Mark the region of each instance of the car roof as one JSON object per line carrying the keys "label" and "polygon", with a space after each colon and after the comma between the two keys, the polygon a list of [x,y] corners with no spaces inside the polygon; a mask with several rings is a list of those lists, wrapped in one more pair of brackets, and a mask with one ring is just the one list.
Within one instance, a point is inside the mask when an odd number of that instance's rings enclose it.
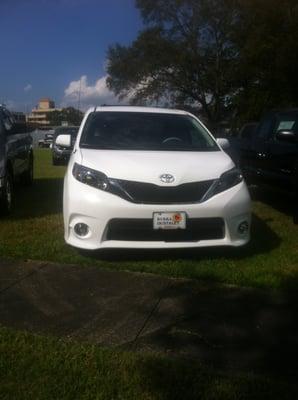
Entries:
{"label": "car roof", "polygon": [[297,114],[298,112],[298,108],[284,108],[279,109],[274,109],[268,112],[267,114],[276,114],[274,115],[283,114]]}
{"label": "car roof", "polygon": [[189,115],[189,113],[185,111],[176,109],[172,109],[159,107],[151,107],[129,106],[98,106],[96,107],[90,108],[87,112],[87,113],[94,112],[126,112],[153,113],[168,114],[185,115]]}

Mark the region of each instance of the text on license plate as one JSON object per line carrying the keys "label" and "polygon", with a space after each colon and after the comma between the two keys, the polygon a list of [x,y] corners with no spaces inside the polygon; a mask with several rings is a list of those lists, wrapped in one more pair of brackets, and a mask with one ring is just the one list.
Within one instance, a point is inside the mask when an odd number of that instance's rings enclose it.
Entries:
{"label": "text on license plate", "polygon": [[159,212],[157,213],[153,213],[153,228],[156,229],[186,229],[186,213],[184,212]]}

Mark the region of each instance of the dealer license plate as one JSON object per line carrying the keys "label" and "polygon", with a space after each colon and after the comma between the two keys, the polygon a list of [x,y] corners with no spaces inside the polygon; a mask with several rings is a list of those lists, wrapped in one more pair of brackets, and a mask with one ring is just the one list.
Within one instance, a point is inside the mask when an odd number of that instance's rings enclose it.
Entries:
{"label": "dealer license plate", "polygon": [[161,212],[159,213],[153,213],[153,228],[156,229],[186,229],[186,213],[184,212]]}

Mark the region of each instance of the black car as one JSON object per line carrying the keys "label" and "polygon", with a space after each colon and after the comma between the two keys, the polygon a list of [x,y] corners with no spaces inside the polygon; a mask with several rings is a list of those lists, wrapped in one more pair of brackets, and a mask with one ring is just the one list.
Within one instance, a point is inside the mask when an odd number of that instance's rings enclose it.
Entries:
{"label": "black car", "polygon": [[259,185],[266,184],[278,189],[282,189],[294,194],[296,201],[296,211],[298,215],[298,109],[282,110],[272,111],[265,115],[252,135],[249,141],[241,141],[240,146],[240,165],[247,180],[252,183]]}
{"label": "black car", "polygon": [[52,133],[46,133],[44,137],[44,139],[39,140],[38,143],[38,147],[45,148],[50,148],[53,142],[53,138],[54,134]]}
{"label": "black car", "polygon": [[5,107],[0,105],[0,214],[5,215],[10,213],[13,203],[15,183],[22,182],[28,185],[32,184],[33,178],[33,156],[32,137],[27,131],[26,124],[16,122],[13,117],[13,116]]}
{"label": "black car", "polygon": [[71,151],[72,153],[72,148],[65,148],[61,146],[56,144],[56,139],[59,135],[63,135],[64,134],[68,135],[70,134],[72,138],[72,145],[74,144],[79,128],[80,127],[74,126],[70,126],[66,127],[60,127],[55,129],[53,140],[52,149],[52,159],[53,165],[62,165],[67,163],[70,157]]}

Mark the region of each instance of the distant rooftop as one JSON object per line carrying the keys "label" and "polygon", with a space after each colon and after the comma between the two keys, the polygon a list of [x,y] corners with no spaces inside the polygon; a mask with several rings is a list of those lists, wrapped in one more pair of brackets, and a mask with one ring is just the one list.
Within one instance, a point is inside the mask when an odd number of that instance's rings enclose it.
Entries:
{"label": "distant rooftop", "polygon": [[38,101],[41,102],[53,102],[53,100],[49,98],[48,98],[44,97],[46,98],[42,98]]}

